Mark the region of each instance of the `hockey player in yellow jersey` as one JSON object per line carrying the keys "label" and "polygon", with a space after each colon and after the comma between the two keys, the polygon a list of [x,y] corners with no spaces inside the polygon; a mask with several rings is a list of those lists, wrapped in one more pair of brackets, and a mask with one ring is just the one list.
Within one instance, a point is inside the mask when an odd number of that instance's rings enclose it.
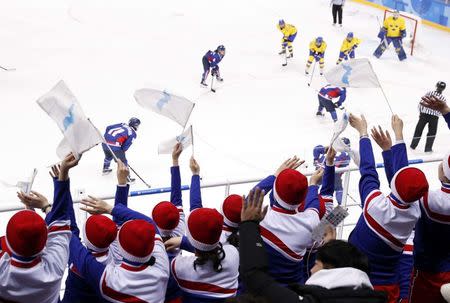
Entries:
{"label": "hockey player in yellow jersey", "polygon": [[323,75],[324,63],[324,56],[327,45],[323,39],[322,37],[317,37],[315,40],[311,41],[310,45],[309,46],[309,57],[306,65],[305,74],[308,75],[310,67],[313,61],[319,61],[320,71],[320,75]]}
{"label": "hockey player in yellow jersey", "polygon": [[285,23],[284,19],[280,19],[277,28],[282,32],[283,36],[282,40],[281,41],[282,45],[282,49],[280,53],[278,54],[285,54],[286,52],[286,46],[288,49],[289,55],[286,57],[289,58],[293,57],[293,48],[292,43],[294,40],[297,34],[297,30],[295,26],[290,24]]}
{"label": "hockey player in yellow jersey", "polygon": [[340,64],[343,60],[348,60],[348,58],[354,59],[355,57],[355,50],[359,45],[361,41],[361,40],[355,37],[354,36],[353,32],[349,32],[343,42],[340,51],[339,57],[336,63],[336,64]]}
{"label": "hockey player in yellow jersey", "polygon": [[377,49],[375,50],[374,55],[379,59],[392,41],[394,47],[400,61],[404,60],[407,57],[402,44],[402,40],[406,35],[406,27],[404,18],[401,17],[399,11],[397,10],[392,14],[394,15],[385,19],[382,27],[378,35],[381,40],[381,42]]}

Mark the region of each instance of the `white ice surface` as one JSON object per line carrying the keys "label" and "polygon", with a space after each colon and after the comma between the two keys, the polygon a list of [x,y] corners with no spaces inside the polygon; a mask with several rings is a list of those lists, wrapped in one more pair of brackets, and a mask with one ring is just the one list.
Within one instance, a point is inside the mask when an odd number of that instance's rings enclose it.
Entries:
{"label": "white ice surface", "polygon": [[[0,118],[3,136],[0,152],[1,160],[0,179],[13,183],[24,178],[35,166],[40,170],[34,188],[50,197],[52,190],[46,167],[57,161],[55,150],[62,136],[54,123],[34,102],[59,80],[64,79],[79,100],[85,112],[102,131],[108,124],[127,121],[130,116],[138,116],[142,122],[137,139],[127,154],[131,164],[153,187],[170,186],[170,156],[157,156],[157,143],[181,133],[180,127],[171,121],[139,107],[133,99],[133,93],[137,88],[149,87],[173,90],[197,103],[191,119],[195,133],[195,151],[205,182],[265,176],[272,173],[283,160],[295,154],[312,163],[312,148],[318,144],[327,144],[332,132],[332,123],[328,116],[323,119],[316,118],[317,98],[315,91],[306,85],[308,79],[303,74],[310,40],[321,35],[327,43],[326,69],[335,65],[341,42],[349,30],[364,41],[356,51],[358,57],[370,57],[393,108],[405,121],[405,135],[409,144],[418,117],[417,104],[421,96],[440,80],[450,83],[450,41],[448,33],[423,26],[415,56],[400,63],[391,47],[379,61],[371,55],[376,47],[378,27],[376,16],[382,17],[382,11],[350,2],[344,8],[344,28],[332,28],[329,1],[274,1],[197,1],[39,0],[1,0],[0,5],[0,66],[17,68],[9,72],[0,71]],[[101,176],[103,156],[102,149],[98,147],[83,156],[79,166],[71,172],[72,189],[84,188],[91,195],[112,194],[115,189],[115,175]],[[379,124],[387,128],[390,123],[390,113],[379,89],[349,89],[346,107],[352,112],[365,114],[371,126]],[[199,87],[202,70],[201,58],[208,49],[212,49],[223,43],[228,50],[220,66],[225,81],[214,94]],[[281,35],[275,27],[280,17],[297,26],[298,34],[294,44],[295,57],[283,68],[278,54]],[[441,120],[434,149],[437,156],[449,149],[450,132]],[[151,196],[132,200],[131,206],[148,213],[154,202],[170,198],[168,194],[163,197]],[[222,189],[204,190],[204,203],[208,206],[219,206],[225,193]],[[14,190],[0,187],[0,202],[3,206],[17,204]],[[183,184],[190,182],[190,172],[187,165],[191,150],[187,150],[181,158]],[[436,165],[422,165],[433,187],[437,187]],[[358,172],[352,175],[351,196],[358,200],[357,186]],[[4,233],[6,223],[12,213],[0,215],[0,235]],[[344,134],[356,145],[357,133],[349,127]],[[233,193],[244,194],[250,188],[246,186],[231,187]],[[318,88],[325,82],[318,75],[311,86]],[[428,157],[420,152],[413,152],[409,158]],[[144,189],[142,182],[136,182],[131,189]],[[353,210],[351,220],[355,221],[359,213]],[[375,148],[377,160],[381,159],[380,149]],[[417,150],[424,150],[423,138]],[[188,204],[187,192],[183,199]],[[379,170],[382,181],[385,174]]]}

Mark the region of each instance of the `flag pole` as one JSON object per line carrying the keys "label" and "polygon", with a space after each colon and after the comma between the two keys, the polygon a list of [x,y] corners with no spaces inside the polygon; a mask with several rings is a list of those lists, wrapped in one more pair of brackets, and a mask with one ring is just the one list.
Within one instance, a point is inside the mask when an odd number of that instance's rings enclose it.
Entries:
{"label": "flag pole", "polygon": [[194,142],[194,138],[193,127],[191,124],[191,130],[192,146],[192,157],[196,158],[195,157],[195,153]]}
{"label": "flag pole", "polygon": [[[112,150],[110,146],[109,146],[104,138],[104,137],[92,122],[88,117],[88,120],[89,122],[98,133],[102,139],[103,143],[105,144],[112,155],[117,164],[118,161],[118,159],[117,157]],[[127,165],[134,174],[149,188],[152,188],[129,164]]]}
{"label": "flag pole", "polygon": [[395,114],[394,113],[391,106],[389,101],[386,95],[382,85],[381,84],[377,75],[374,70],[370,60],[368,60],[370,66],[377,80],[384,97],[387,104],[391,112],[391,114]]}

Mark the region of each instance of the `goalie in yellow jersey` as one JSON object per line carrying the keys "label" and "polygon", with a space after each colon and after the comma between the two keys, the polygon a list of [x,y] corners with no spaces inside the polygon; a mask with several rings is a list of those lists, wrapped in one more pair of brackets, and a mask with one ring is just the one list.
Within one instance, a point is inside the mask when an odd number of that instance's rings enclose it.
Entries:
{"label": "goalie in yellow jersey", "polygon": [[397,10],[392,14],[394,15],[385,19],[382,27],[378,35],[381,40],[380,44],[373,54],[375,57],[380,58],[392,41],[396,52],[400,61],[405,60],[407,57],[402,44],[402,39],[406,36],[406,32],[405,19],[401,17],[399,11]]}
{"label": "goalie in yellow jersey", "polygon": [[317,62],[318,61],[319,61],[320,71],[320,75],[323,75],[324,63],[324,56],[327,45],[323,39],[322,37],[317,37],[316,39],[310,42],[309,49],[309,57],[306,65],[305,74],[308,75],[310,67],[313,61]]}
{"label": "goalie in yellow jersey", "polygon": [[341,63],[343,60],[354,59],[355,57],[355,50],[359,45],[361,41],[361,40],[355,37],[354,36],[353,32],[349,32],[343,42],[340,51],[339,57],[336,63],[337,65]]}
{"label": "goalie in yellow jersey", "polygon": [[290,24],[286,24],[284,20],[280,19],[277,28],[282,32],[283,36],[282,40],[281,41],[282,45],[282,49],[279,53],[279,55],[287,53],[286,52],[286,46],[288,49],[289,55],[287,55],[287,58],[292,58],[293,56],[293,48],[292,43],[294,40],[297,34],[297,30],[295,26]]}

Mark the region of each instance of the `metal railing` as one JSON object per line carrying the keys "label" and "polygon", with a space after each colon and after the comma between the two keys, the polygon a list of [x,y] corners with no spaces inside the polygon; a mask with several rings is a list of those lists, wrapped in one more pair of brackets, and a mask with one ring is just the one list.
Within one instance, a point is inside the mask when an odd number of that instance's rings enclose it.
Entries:
{"label": "metal railing", "polygon": [[[345,208],[356,207],[360,207],[360,203],[356,202],[351,203],[347,203],[351,172],[358,171],[358,167],[354,165],[343,168],[337,168],[335,173],[344,173],[343,192],[341,205]],[[264,178],[254,178],[252,179],[243,179],[229,180],[218,182],[205,183],[201,185],[201,188],[208,188],[225,187],[225,197],[229,195],[231,186],[256,183],[262,180]],[[168,193],[171,191],[171,187],[163,187],[161,188],[148,189],[132,191],[129,194],[130,197],[135,197]],[[409,164],[411,165],[443,161],[442,158],[436,157],[432,157],[425,159],[415,159],[409,160]],[[15,211],[23,209],[22,204],[17,204],[17,206],[0,206],[0,213]],[[345,223],[345,221],[338,227],[337,234],[337,238],[342,238],[343,230],[344,227],[356,225],[352,223]],[[98,197],[103,200],[107,200],[114,199],[114,194]],[[190,185],[182,185],[181,188],[183,192],[190,189]],[[384,167],[383,163],[376,164],[376,168],[379,169]],[[314,173],[310,171],[305,173],[305,176],[310,176]],[[78,203],[81,201],[76,199],[73,203]]]}

